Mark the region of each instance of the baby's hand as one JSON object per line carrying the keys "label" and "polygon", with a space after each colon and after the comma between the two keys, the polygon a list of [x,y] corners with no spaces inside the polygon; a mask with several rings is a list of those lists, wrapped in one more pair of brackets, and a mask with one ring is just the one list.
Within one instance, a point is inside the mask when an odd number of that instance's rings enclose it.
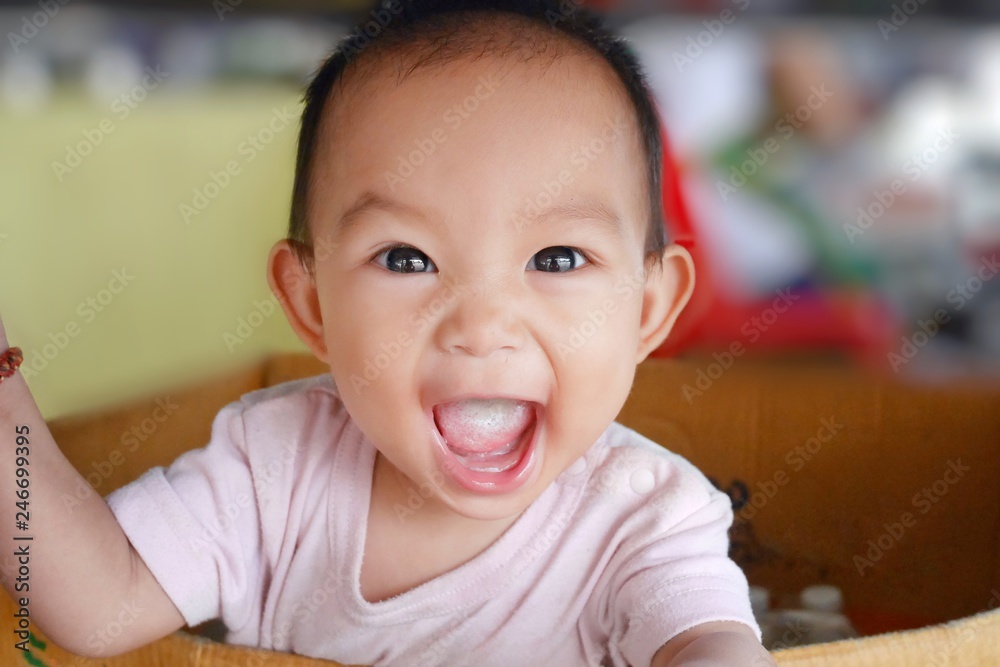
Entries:
{"label": "baby's hand", "polygon": [[651,667],[775,667],[776,663],[769,653],[760,644],[752,630],[748,626],[735,622],[717,622],[702,624],[682,633],[663,646],[654,656]]}

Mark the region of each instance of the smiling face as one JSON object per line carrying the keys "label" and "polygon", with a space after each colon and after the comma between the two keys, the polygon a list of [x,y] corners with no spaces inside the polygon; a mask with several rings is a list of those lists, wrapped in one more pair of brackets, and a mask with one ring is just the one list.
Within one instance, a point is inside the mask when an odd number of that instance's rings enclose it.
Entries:
{"label": "smiling face", "polygon": [[[618,414],[631,388],[636,364],[662,341],[690,293],[690,260],[680,248],[669,248],[662,270],[645,271],[644,252],[648,214],[640,142],[634,116],[610,69],[597,59],[577,53],[542,65],[529,62],[508,66],[494,58],[448,63],[432,70],[417,70],[399,85],[389,72],[349,85],[350,95],[330,106],[320,134],[308,211],[316,258],[313,277],[304,274],[284,241],[271,250],[269,279],[297,333],[329,367],[347,409],[399,484],[434,488],[436,509],[475,519],[500,519],[517,515],[593,444]],[[435,406],[467,397],[510,397],[527,401],[534,420],[501,473],[471,471],[446,448],[434,417]]]}

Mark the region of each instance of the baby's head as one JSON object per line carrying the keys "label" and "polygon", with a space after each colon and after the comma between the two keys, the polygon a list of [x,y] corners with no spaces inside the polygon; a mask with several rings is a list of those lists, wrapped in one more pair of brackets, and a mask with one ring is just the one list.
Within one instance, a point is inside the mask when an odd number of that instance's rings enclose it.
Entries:
{"label": "baby's head", "polygon": [[[625,45],[576,4],[501,0],[389,1],[347,39],[319,71],[307,92],[301,130],[289,237],[272,248],[267,276],[297,334],[330,369],[344,404],[359,428],[380,452],[375,474],[401,499],[409,488],[435,489],[429,502],[439,509],[482,520],[515,516],[588,449],[617,416],[631,388],[636,365],[662,343],[689,296],[694,278],[688,253],[666,243],[660,196],[661,148],[657,116],[638,64]],[[474,397],[520,399],[489,404],[456,401]],[[463,414],[481,417],[462,431]],[[517,432],[509,452],[497,445]]]}

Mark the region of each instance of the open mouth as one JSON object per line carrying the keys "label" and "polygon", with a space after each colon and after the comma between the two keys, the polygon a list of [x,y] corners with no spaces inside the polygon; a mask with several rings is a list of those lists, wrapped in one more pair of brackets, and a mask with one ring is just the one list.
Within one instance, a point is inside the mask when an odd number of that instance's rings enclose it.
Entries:
{"label": "open mouth", "polygon": [[506,432],[502,426],[491,425],[489,419],[483,420],[487,424],[478,432],[487,434],[477,439],[464,432],[461,438],[454,436],[450,442],[447,433],[456,433],[456,429],[445,424],[447,417],[443,416],[440,404],[431,409],[429,416],[439,446],[436,453],[443,470],[461,486],[472,491],[498,493],[512,491],[527,481],[535,467],[537,457],[536,450],[542,406],[533,402],[522,402],[526,407],[526,413],[521,415],[516,424],[508,424],[512,429]]}
{"label": "open mouth", "polygon": [[522,458],[535,427],[536,419],[534,415],[525,427],[512,439],[496,448],[484,450],[468,449],[461,445],[452,443],[446,438],[436,415],[434,421],[443,442],[458,462],[473,472],[492,473],[502,472],[510,469],[517,465]]}

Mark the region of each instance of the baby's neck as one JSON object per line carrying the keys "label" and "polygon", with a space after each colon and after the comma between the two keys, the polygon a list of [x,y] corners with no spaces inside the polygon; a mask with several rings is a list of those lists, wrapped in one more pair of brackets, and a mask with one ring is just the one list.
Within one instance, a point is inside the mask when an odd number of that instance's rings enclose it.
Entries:
{"label": "baby's neck", "polygon": [[370,514],[380,516],[393,516],[397,526],[412,525],[423,530],[433,530],[433,534],[440,535],[450,533],[476,535],[494,535],[493,541],[517,520],[519,515],[492,520],[470,518],[457,513],[434,495],[427,497],[420,493],[421,488],[400,471],[380,453],[377,453],[373,473]]}
{"label": "baby's neck", "polygon": [[377,602],[398,595],[452,570],[482,553],[492,544],[517,520],[518,516],[489,521],[469,518],[456,513],[435,498],[425,499],[423,505],[411,511],[412,496],[407,493],[414,483],[378,454],[376,459],[364,550],[360,585],[362,597],[370,602]]}

